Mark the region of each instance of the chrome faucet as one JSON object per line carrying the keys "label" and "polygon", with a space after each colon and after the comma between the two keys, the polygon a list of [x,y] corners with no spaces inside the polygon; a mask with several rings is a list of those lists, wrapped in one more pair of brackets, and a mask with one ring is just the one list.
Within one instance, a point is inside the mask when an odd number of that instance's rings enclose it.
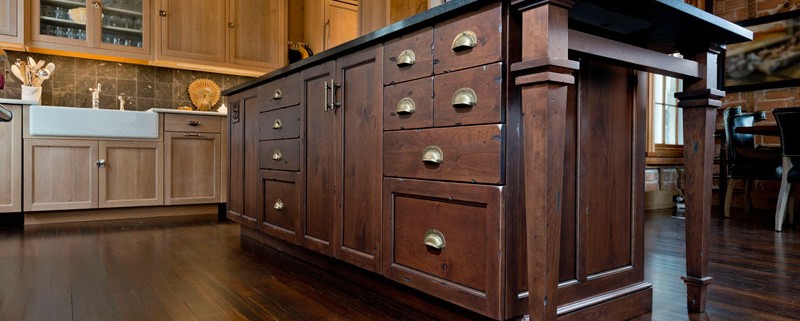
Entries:
{"label": "chrome faucet", "polygon": [[124,93],[120,93],[117,97],[117,99],[119,103],[119,110],[125,110],[125,105],[126,103]]}
{"label": "chrome faucet", "polygon": [[98,83],[96,87],[97,88],[89,88],[89,91],[92,92],[92,108],[95,109],[99,109],[99,97],[102,90],[101,89],[101,84]]}

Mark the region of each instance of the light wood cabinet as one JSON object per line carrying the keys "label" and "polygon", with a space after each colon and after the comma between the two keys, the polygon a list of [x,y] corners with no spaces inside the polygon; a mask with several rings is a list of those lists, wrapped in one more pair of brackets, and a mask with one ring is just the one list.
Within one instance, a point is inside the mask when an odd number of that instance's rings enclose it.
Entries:
{"label": "light wood cabinet", "polygon": [[117,0],[68,1],[62,0],[32,0],[31,5],[31,17],[29,21],[32,42],[35,47],[40,48],[84,52],[90,54],[121,54],[126,57],[143,58],[150,54],[151,17],[150,10],[150,0],[121,1]]}
{"label": "light wood cabinet", "polygon": [[24,173],[24,211],[79,209],[98,208],[98,141],[88,140],[69,140],[25,139],[24,144]]}
{"label": "light wood cabinet", "polygon": [[221,133],[220,118],[216,116],[177,115],[167,114],[165,118],[165,129],[164,138],[166,154],[164,163],[165,167],[165,205],[215,203],[219,203],[221,195]]}
{"label": "light wood cabinet", "polygon": [[220,192],[219,184],[220,148],[221,139],[219,134],[199,134],[168,132],[165,136],[167,154],[165,164],[168,175],[165,180],[166,194],[166,205],[183,204],[214,203],[219,202]]}
{"label": "light wood cabinet", "polygon": [[99,141],[99,148],[99,194],[99,208],[115,207],[148,206],[163,204],[163,151],[162,142]]}
{"label": "light wood cabinet", "polygon": [[162,181],[163,169],[162,143],[158,141],[115,141],[44,139],[25,139],[24,144],[24,211],[64,210],[163,205]]}
{"label": "light wood cabinet", "polygon": [[6,42],[18,44],[22,44],[24,40],[23,30],[24,31],[24,0],[0,0],[0,42]]}
{"label": "light wood cabinet", "polygon": [[22,210],[22,199],[21,195],[22,189],[21,174],[22,154],[22,116],[21,107],[16,105],[5,105],[5,107],[13,113],[13,118],[11,122],[0,122],[0,213],[19,212]]}
{"label": "light wood cabinet", "polygon": [[312,50],[318,52],[329,49],[343,43],[356,38],[359,34],[359,6],[357,2],[351,1],[329,0],[305,0],[305,12],[304,27],[305,37]]}
{"label": "light wood cabinet", "polygon": [[165,58],[171,60],[211,64],[211,62],[224,63],[233,67],[255,67],[265,71],[280,68],[286,64],[287,19],[287,0],[161,0],[158,12],[160,25],[160,46],[158,59]]}

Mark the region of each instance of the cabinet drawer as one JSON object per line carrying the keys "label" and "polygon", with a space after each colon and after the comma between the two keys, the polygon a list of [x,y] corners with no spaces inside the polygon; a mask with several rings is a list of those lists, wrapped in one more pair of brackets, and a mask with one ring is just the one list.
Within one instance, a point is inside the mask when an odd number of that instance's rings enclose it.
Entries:
{"label": "cabinet drawer", "polygon": [[293,171],[299,171],[301,159],[300,152],[300,139],[293,139],[291,140],[261,141],[259,149],[260,168],[265,169],[269,169]]}
{"label": "cabinet drawer", "polygon": [[432,44],[433,40],[433,33],[432,28],[427,28],[386,43],[384,49],[384,84],[391,84],[424,77],[429,76],[433,74]]}
{"label": "cabinet drawer", "polygon": [[503,31],[501,8],[499,4],[487,7],[475,13],[465,15],[436,25],[434,29],[434,72],[438,74],[500,61],[502,56],[501,43]]}
{"label": "cabinet drawer", "polygon": [[436,76],[434,80],[434,127],[446,126],[494,123],[502,122],[502,100],[501,96],[502,74],[501,62],[442,75]]}
{"label": "cabinet drawer", "polygon": [[433,78],[424,78],[418,80],[406,82],[398,84],[389,85],[384,88],[384,129],[389,130],[432,127],[433,123]]}
{"label": "cabinet drawer", "polygon": [[502,172],[504,139],[502,125],[485,125],[477,126],[398,131],[384,133],[383,167],[385,176],[431,179],[479,183],[502,184],[504,180]]}
{"label": "cabinet drawer", "polygon": [[221,117],[215,116],[209,116],[185,114],[174,114],[166,113],[164,116],[164,131],[181,132],[194,132],[217,133],[221,133]]}
{"label": "cabinet drawer", "polygon": [[296,105],[300,103],[300,98],[301,78],[299,72],[297,72],[285,77],[271,81],[260,87],[259,97],[262,97],[260,112]]}
{"label": "cabinet drawer", "polygon": [[502,208],[502,187],[470,184],[452,183],[391,179],[386,178],[384,182],[384,223],[384,235],[390,239],[390,253],[384,263],[387,277],[475,311],[491,316],[500,315],[500,263],[504,254],[500,246],[502,238],[498,216]]}
{"label": "cabinet drawer", "polygon": [[292,172],[267,171],[262,170],[260,173],[260,186],[262,198],[262,213],[260,230],[272,235],[294,243],[296,240],[296,228],[298,224],[301,211],[301,199],[300,173]]}
{"label": "cabinet drawer", "polygon": [[293,138],[299,138],[301,130],[301,108],[298,106],[289,108],[282,109],[261,113],[259,117],[259,133],[260,140],[269,140]]}

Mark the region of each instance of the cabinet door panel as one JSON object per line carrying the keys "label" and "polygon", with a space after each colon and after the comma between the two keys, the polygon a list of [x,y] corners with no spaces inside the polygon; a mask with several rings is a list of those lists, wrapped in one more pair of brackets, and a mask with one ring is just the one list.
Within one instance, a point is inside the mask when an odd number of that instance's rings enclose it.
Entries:
{"label": "cabinet door panel", "polygon": [[22,114],[20,106],[16,106],[6,105],[5,107],[11,111],[14,117],[11,122],[0,122],[0,213],[5,212],[20,212],[22,208],[21,204],[22,200],[21,194],[22,190],[21,175],[20,177],[22,162],[21,156],[22,132]]}
{"label": "cabinet door panel", "polygon": [[272,68],[278,68],[286,65],[286,51],[277,48],[285,48],[287,36],[287,0],[230,0],[230,13],[233,26],[230,30],[230,38],[229,55],[232,63]]}
{"label": "cabinet door panel", "polygon": [[85,140],[61,140],[27,139],[24,143],[24,211],[31,211],[96,208],[98,204],[97,152],[98,142]]}
{"label": "cabinet door panel", "polygon": [[0,35],[15,37],[18,35],[17,24],[17,20],[18,0],[0,0],[0,17],[3,17],[0,20]]}
{"label": "cabinet door panel", "polygon": [[[258,163],[252,163],[253,156],[245,153],[253,150],[253,137],[247,135],[252,133],[253,120],[246,118],[249,116],[258,115],[258,90],[250,90],[231,97],[231,111],[229,117],[229,193],[227,205],[227,218],[255,228],[257,224],[257,218],[258,196],[252,188],[256,186],[252,176],[257,169]],[[258,140],[256,136],[255,141],[257,147]]]}
{"label": "cabinet door panel", "polygon": [[337,61],[337,75],[342,86],[338,93],[342,107],[336,110],[337,116],[342,118],[343,126],[339,135],[343,140],[341,144],[343,170],[342,209],[336,219],[337,233],[335,240],[336,256],[344,260],[373,271],[380,271],[381,211],[382,165],[380,161],[382,152],[383,102],[382,69],[382,46],[370,48],[341,58]]}
{"label": "cabinet door panel", "polygon": [[226,9],[223,1],[213,0],[162,0],[160,10],[165,11],[165,15],[159,17],[161,25],[161,55],[215,61],[225,61],[225,41],[226,19],[220,18],[225,16]]}
{"label": "cabinet door panel", "polygon": [[163,204],[162,178],[163,168],[162,142],[155,142],[100,141],[99,145],[100,149],[99,158],[105,161],[105,165],[99,168],[99,180],[100,184],[99,207],[108,207],[150,206]]}
{"label": "cabinet door panel", "polygon": [[219,201],[219,177],[218,172],[220,149],[220,134],[205,134],[194,136],[190,133],[168,132],[164,134],[167,153],[165,163],[166,176],[165,181],[165,205],[184,204],[215,203]]}
{"label": "cabinet door panel", "polygon": [[336,196],[341,187],[338,183],[339,168],[337,160],[336,144],[332,141],[336,133],[336,111],[324,111],[325,99],[329,99],[324,85],[331,82],[334,76],[335,62],[329,62],[303,71],[301,75],[303,82],[303,104],[306,109],[307,120],[306,151],[306,175],[309,179],[306,183],[307,207],[305,216],[301,221],[301,229],[303,240],[303,245],[313,250],[331,255],[332,251],[331,244],[333,232],[333,218],[338,204]]}
{"label": "cabinet door panel", "polygon": [[[358,37],[358,6],[340,2],[328,0],[327,13],[327,19],[325,23],[327,27],[325,36],[326,42],[326,50],[334,47]],[[382,79],[377,80],[382,82]]]}

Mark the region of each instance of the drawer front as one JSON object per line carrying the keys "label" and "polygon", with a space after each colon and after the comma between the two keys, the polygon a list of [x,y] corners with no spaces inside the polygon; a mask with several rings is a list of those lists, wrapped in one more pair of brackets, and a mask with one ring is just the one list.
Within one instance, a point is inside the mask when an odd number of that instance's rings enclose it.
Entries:
{"label": "drawer front", "polygon": [[188,114],[172,114],[166,113],[164,116],[164,131],[183,132],[194,132],[217,133],[221,133],[221,117],[215,116],[194,115]]}
{"label": "drawer front", "polygon": [[300,104],[300,94],[301,82],[300,73],[298,72],[285,77],[274,80],[260,87],[259,97],[261,98],[261,112]]}
{"label": "drawer front", "polygon": [[260,168],[264,169],[268,169],[292,171],[299,171],[300,169],[301,158],[300,151],[300,139],[293,139],[291,140],[261,141],[259,150]]}
{"label": "drawer front", "polygon": [[503,184],[502,170],[503,166],[503,125],[484,125],[476,126],[384,132],[384,160],[383,167],[385,176],[429,179],[478,183]]}
{"label": "drawer front", "polygon": [[427,28],[388,42],[384,45],[384,84],[391,84],[424,77],[429,76],[433,74],[433,58],[432,56],[433,28]]}
{"label": "drawer front", "polygon": [[298,106],[261,113],[259,117],[259,132],[260,140],[269,140],[295,138],[299,138],[301,130],[301,108]]}
{"label": "drawer front", "polygon": [[438,127],[443,126],[496,123],[502,122],[502,97],[501,93],[502,79],[502,62],[442,75],[437,75],[434,80],[434,125]]}
{"label": "drawer front", "polygon": [[389,85],[384,88],[384,130],[390,130],[432,127],[433,123],[433,78],[430,77],[398,84]]}
{"label": "drawer front", "polygon": [[260,171],[262,203],[262,214],[260,230],[291,242],[296,242],[296,233],[301,211],[301,193],[299,173],[270,171],[265,171]]}
{"label": "drawer front", "polygon": [[461,16],[452,20],[446,21],[435,26],[434,31],[434,72],[438,74],[500,61],[502,57],[501,43],[503,29],[500,3],[487,7],[476,13]]}
{"label": "drawer front", "polygon": [[502,209],[502,187],[470,184],[452,183],[391,179],[384,180],[384,223],[384,234],[391,239],[390,254],[385,258],[384,265],[388,277],[444,299],[489,316],[498,316],[500,312],[500,265],[502,253],[500,245],[503,238],[500,231],[499,214]]}

